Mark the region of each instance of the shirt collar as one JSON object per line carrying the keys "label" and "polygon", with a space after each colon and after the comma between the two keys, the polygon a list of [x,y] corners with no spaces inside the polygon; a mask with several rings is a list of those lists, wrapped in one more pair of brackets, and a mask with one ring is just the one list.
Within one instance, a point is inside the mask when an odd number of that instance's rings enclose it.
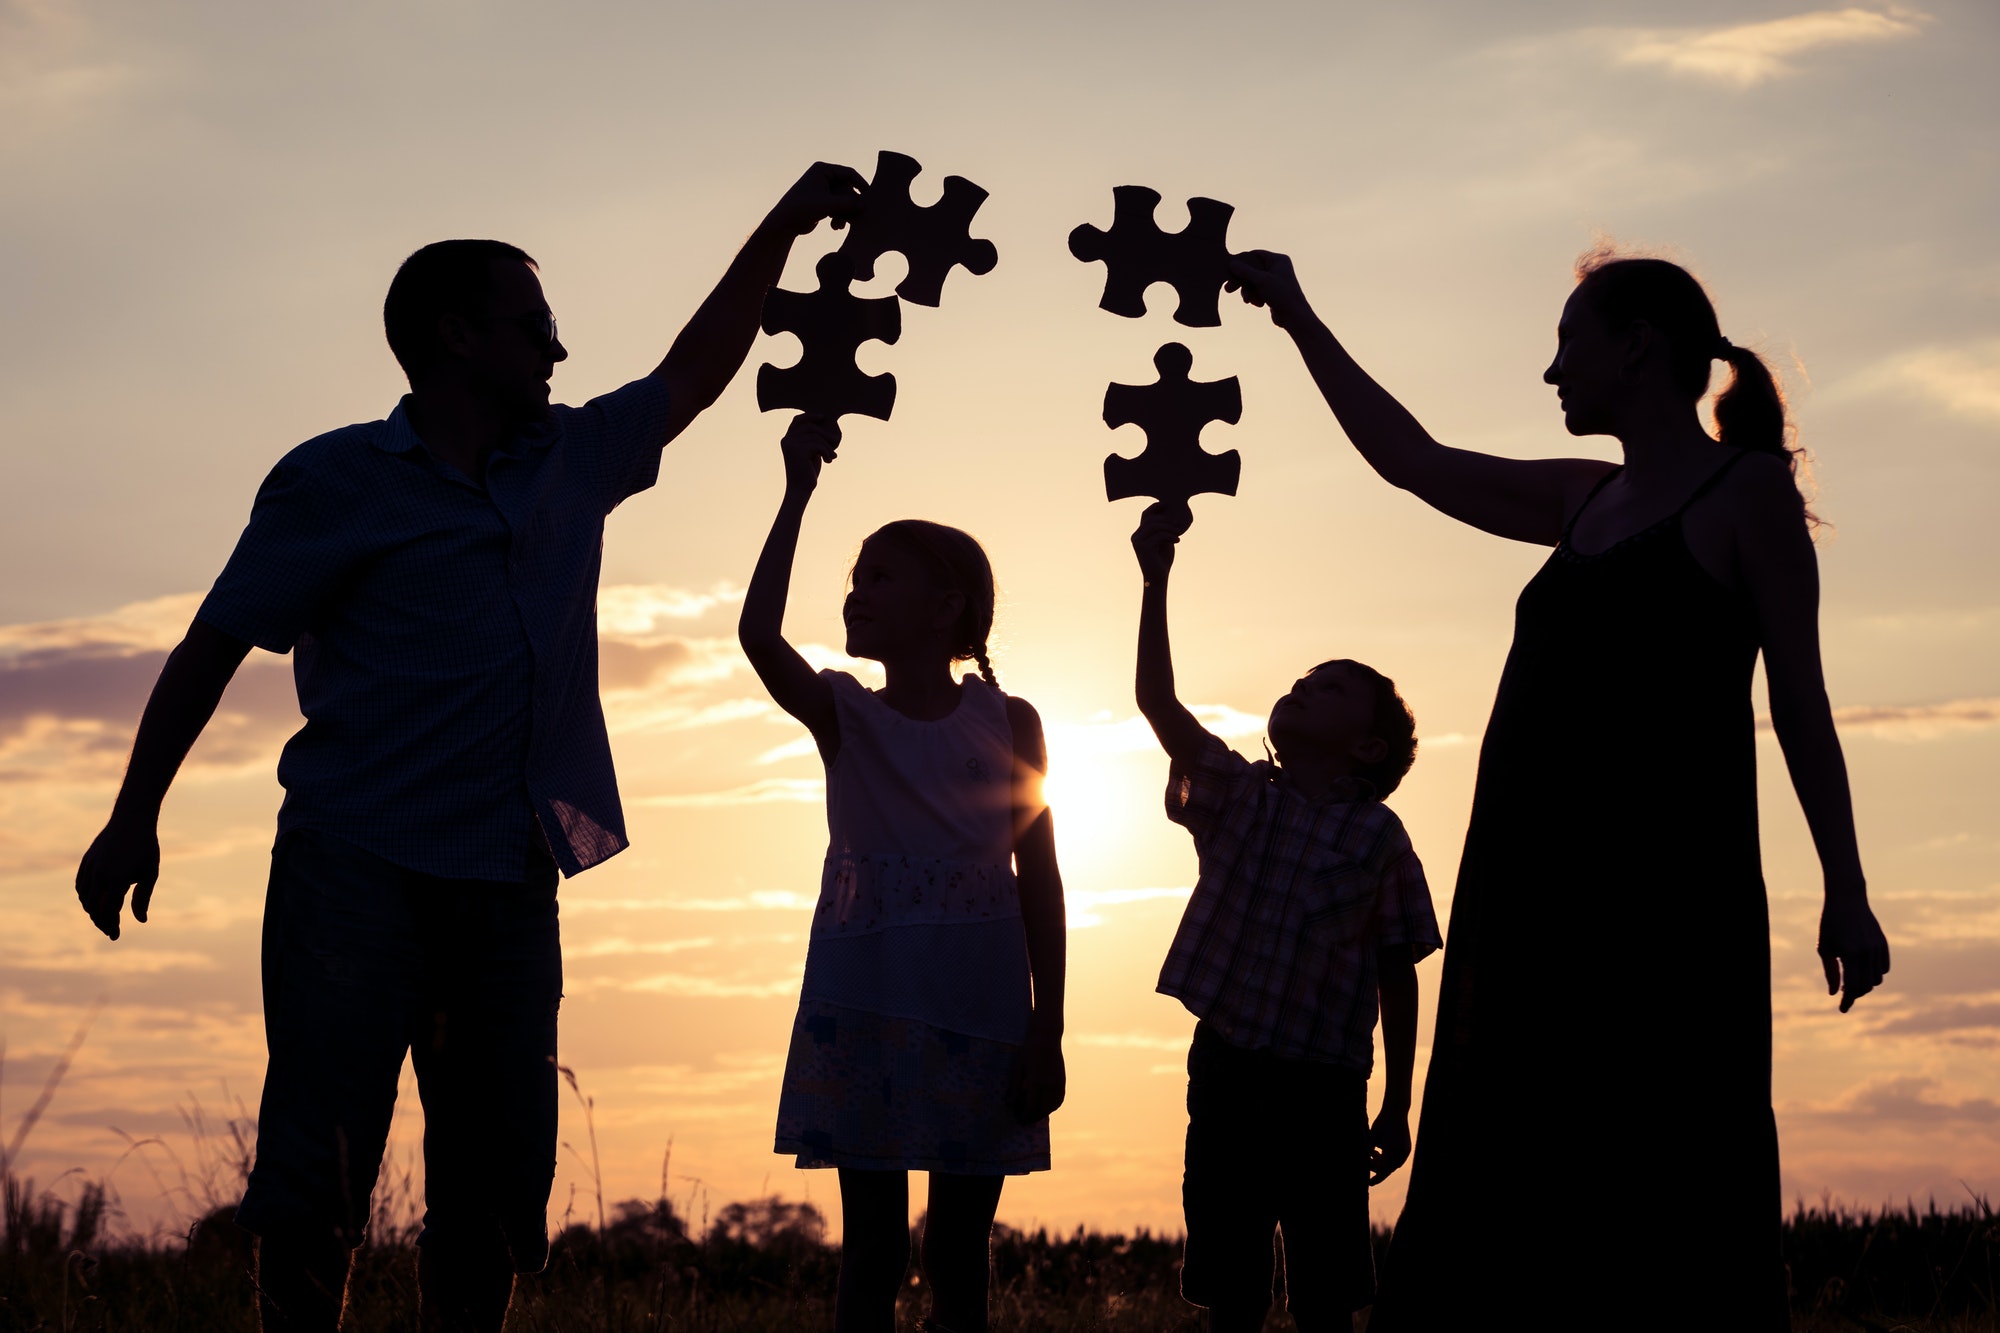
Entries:
{"label": "shirt collar", "polygon": [[[409,419],[408,408],[410,397],[404,394],[375,435],[374,443],[377,448],[389,454],[402,455],[424,450],[423,442]],[[496,451],[500,455],[518,456],[528,451],[547,447],[556,435],[553,414],[547,418],[518,432]]]}

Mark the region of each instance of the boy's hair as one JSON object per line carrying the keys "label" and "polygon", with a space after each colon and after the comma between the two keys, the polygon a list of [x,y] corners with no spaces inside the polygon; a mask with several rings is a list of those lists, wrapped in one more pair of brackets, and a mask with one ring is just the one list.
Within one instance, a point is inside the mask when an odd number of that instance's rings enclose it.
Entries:
{"label": "boy's hair", "polygon": [[491,294],[493,266],[496,262],[519,263],[535,269],[535,261],[520,248],[495,240],[458,239],[435,242],[418,249],[405,260],[392,280],[384,305],[385,332],[393,354],[412,382],[426,374],[443,354],[436,323],[446,314],[475,315]]}
{"label": "boy's hair", "polygon": [[995,612],[995,582],[988,557],[979,542],[963,530],[926,520],[904,518],[884,525],[865,539],[863,545],[882,539],[897,542],[927,562],[942,589],[960,591],[965,600],[964,608],[952,628],[952,661],[975,661],[984,682],[998,689],[997,678],[988,655],[988,643]]}
{"label": "boy's hair", "polygon": [[1396,790],[1413,765],[1418,749],[1414,715],[1392,680],[1370,666],[1350,659],[1346,663],[1362,675],[1373,688],[1374,698],[1370,735],[1385,742],[1389,749],[1382,760],[1357,770],[1355,775],[1371,783],[1378,799],[1385,798]]}

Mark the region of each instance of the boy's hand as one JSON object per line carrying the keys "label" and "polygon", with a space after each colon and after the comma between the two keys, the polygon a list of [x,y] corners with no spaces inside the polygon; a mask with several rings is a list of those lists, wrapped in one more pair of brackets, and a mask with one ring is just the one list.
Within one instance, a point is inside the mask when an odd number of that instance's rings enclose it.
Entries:
{"label": "boy's hand", "polygon": [[1374,1121],[1370,1135],[1369,1185],[1373,1186],[1381,1183],[1396,1172],[1410,1157],[1412,1148],[1407,1109],[1385,1105]]}
{"label": "boy's hand", "polygon": [[1061,1049],[1061,1033],[1042,1028],[1031,1021],[1028,1040],[1014,1058],[1005,1095],[1006,1104],[1021,1124],[1033,1124],[1047,1117],[1062,1105],[1066,1097],[1066,1070]]}
{"label": "boy's hand", "polygon": [[1303,317],[1310,317],[1311,310],[1294,271],[1292,259],[1284,254],[1261,250],[1252,250],[1230,257],[1226,289],[1233,291],[1240,290],[1245,301],[1253,306],[1268,306],[1277,327],[1290,330]]}
{"label": "boy's hand", "polygon": [[815,488],[822,465],[835,461],[842,433],[836,419],[801,413],[794,418],[781,442],[788,492],[810,492]]}
{"label": "boy's hand", "polygon": [[1192,521],[1191,509],[1186,502],[1161,502],[1150,505],[1142,515],[1140,524],[1131,539],[1143,577],[1149,586],[1165,579],[1172,566],[1178,539],[1190,528]]}
{"label": "boy's hand", "polygon": [[868,183],[856,170],[846,166],[818,162],[808,169],[771,210],[767,220],[791,234],[807,234],[814,230],[822,219],[831,218],[835,229],[844,227],[846,220],[859,210]]}

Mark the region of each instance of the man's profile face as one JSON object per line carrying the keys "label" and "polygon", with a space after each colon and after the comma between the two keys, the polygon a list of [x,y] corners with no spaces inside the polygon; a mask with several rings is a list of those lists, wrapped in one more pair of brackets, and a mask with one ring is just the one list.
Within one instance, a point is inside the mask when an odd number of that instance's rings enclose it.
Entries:
{"label": "man's profile face", "polygon": [[480,393],[504,413],[525,423],[539,420],[548,410],[553,367],[569,355],[558,340],[545,343],[535,326],[550,310],[536,272],[523,263],[494,261],[490,291],[484,309],[470,312],[462,320],[448,315],[446,336]]}

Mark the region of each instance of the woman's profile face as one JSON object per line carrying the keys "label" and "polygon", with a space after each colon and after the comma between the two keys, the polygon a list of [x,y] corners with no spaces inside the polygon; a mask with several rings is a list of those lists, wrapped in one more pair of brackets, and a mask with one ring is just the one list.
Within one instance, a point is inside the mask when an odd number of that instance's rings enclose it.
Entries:
{"label": "woman's profile face", "polygon": [[1616,338],[1587,299],[1581,284],[1567,301],[1557,327],[1558,343],[1556,353],[1542,378],[1556,388],[1569,433],[1579,436],[1612,433],[1617,405],[1628,390],[1625,339]]}

